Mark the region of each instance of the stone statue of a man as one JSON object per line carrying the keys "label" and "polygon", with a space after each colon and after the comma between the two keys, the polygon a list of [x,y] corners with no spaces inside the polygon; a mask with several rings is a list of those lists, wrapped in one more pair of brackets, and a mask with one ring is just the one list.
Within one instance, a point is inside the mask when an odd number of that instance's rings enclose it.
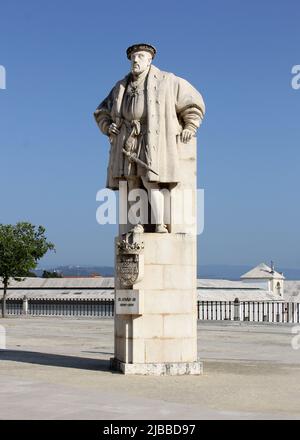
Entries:
{"label": "stone statue of a man", "polygon": [[178,142],[188,143],[195,134],[202,121],[206,109],[201,95],[194,87],[185,80],[174,75],[160,70],[151,63],[157,51],[151,44],[137,44],[127,48],[127,56],[131,63],[131,72],[116,84],[108,95],[98,107],[94,114],[97,123],[101,131],[109,137],[111,145],[107,177],[107,187],[114,190],[119,190],[119,181],[124,179],[128,181],[129,190],[144,186],[151,195],[151,203],[155,216],[155,232],[163,233],[168,231],[163,221],[164,209],[164,198],[160,191],[161,186],[176,185],[180,180],[178,153]]}

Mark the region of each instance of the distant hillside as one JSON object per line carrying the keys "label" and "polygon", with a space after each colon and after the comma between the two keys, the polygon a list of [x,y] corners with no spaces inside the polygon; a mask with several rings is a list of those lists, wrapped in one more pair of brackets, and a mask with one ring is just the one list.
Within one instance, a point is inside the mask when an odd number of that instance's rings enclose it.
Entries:
{"label": "distant hillside", "polygon": [[[70,276],[86,277],[87,276],[99,275],[105,277],[110,277],[114,275],[114,268],[107,266],[59,266],[55,267],[47,268],[48,271],[56,271],[67,277]],[[38,276],[42,276],[44,268],[38,268],[35,272]]]}
{"label": "distant hillside", "polygon": [[[224,265],[199,265],[197,272],[197,277],[204,279],[218,279],[239,280],[240,276],[250,270],[254,266]],[[114,268],[109,266],[60,266],[46,269],[50,271],[57,271],[61,273],[65,276],[82,276],[82,277],[95,275],[99,275],[105,277],[110,277],[114,275]],[[300,269],[276,268],[276,270],[283,273],[287,280],[300,280]],[[42,276],[44,268],[38,268],[35,272],[38,276]]]}

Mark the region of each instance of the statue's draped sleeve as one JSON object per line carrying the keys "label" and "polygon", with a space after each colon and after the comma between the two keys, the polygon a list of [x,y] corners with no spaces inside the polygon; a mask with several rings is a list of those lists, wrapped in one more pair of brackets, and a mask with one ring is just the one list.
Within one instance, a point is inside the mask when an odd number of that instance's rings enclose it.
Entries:
{"label": "statue's draped sleeve", "polygon": [[205,112],[205,105],[202,97],[200,93],[189,83],[185,80],[179,77],[175,77],[174,85],[175,89],[174,92],[176,103],[176,111],[178,118],[182,125],[183,129],[189,129],[194,132],[196,132],[200,125],[203,119]]}
{"label": "statue's draped sleeve", "polygon": [[112,89],[108,96],[101,102],[94,113],[94,116],[97,124],[103,134],[108,135],[108,131],[109,127],[113,121],[112,120],[111,112],[112,112],[113,101],[114,89]]}

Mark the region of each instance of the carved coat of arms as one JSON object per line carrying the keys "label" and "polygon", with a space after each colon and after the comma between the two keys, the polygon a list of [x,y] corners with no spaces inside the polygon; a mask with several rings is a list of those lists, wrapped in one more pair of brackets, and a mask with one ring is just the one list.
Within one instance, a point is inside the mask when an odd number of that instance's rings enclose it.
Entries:
{"label": "carved coat of arms", "polygon": [[121,240],[117,242],[117,255],[116,268],[117,276],[119,280],[121,288],[131,288],[138,281],[139,281],[142,275],[140,255],[144,248],[144,244],[142,242],[138,242],[134,241],[130,243],[127,236],[126,238]]}

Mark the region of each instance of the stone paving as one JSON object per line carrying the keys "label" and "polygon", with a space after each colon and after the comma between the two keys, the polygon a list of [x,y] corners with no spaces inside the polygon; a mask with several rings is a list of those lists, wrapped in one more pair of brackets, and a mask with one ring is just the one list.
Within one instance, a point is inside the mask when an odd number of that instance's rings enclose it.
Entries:
{"label": "stone paving", "polygon": [[[6,350],[0,350],[0,419],[150,419],[273,419],[300,418],[300,349],[293,349],[291,344],[294,337],[294,348],[300,345],[300,337],[292,333],[293,325],[220,322],[207,322],[198,324],[199,357],[204,361],[204,376],[159,377],[125,376],[109,371],[109,359],[113,353],[113,319],[78,319],[49,317],[45,318],[16,318],[0,319],[0,325],[6,329]],[[293,328],[300,334],[300,325]]]}

